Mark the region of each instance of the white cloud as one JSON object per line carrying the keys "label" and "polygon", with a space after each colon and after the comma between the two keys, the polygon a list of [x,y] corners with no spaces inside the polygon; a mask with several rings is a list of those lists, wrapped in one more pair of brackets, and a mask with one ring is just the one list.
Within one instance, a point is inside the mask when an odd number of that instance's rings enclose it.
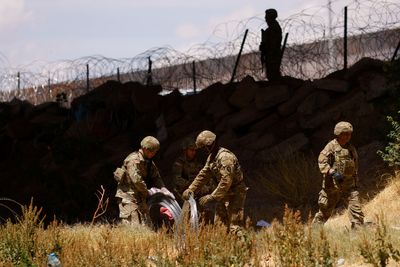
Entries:
{"label": "white cloud", "polygon": [[0,0],[0,31],[11,31],[17,28],[20,24],[25,22],[32,18],[32,14],[25,9],[25,4],[24,0]]}

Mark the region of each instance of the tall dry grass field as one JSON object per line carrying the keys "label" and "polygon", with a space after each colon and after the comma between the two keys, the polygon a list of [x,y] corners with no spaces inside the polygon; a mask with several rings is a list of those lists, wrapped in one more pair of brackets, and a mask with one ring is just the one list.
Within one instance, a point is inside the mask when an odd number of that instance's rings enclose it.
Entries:
{"label": "tall dry grass field", "polygon": [[271,227],[257,230],[248,225],[245,230],[245,236],[229,235],[223,225],[201,225],[197,232],[186,225],[178,231],[170,231],[163,229],[156,232],[144,227],[106,224],[89,225],[65,225],[56,221],[46,227],[43,223],[44,214],[32,204],[24,208],[21,216],[14,222],[9,221],[0,225],[0,266],[46,266],[47,255],[51,252],[57,252],[64,267],[73,266],[224,266],[337,266],[338,262],[342,266],[400,266],[400,224],[398,215],[400,210],[400,176],[394,176],[388,183],[387,187],[363,207],[368,221],[374,222],[370,226],[357,230],[350,230],[346,214],[339,215],[331,219],[322,227],[313,226],[302,218],[300,212],[286,207],[282,217],[274,221]]}

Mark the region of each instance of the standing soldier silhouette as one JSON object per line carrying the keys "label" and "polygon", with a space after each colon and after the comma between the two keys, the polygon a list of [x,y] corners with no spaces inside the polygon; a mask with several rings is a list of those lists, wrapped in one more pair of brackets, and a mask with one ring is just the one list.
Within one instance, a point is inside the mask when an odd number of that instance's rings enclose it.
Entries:
{"label": "standing soldier silhouette", "polygon": [[265,12],[265,20],[268,26],[268,28],[264,30],[261,30],[261,42],[259,48],[261,52],[261,61],[262,67],[266,69],[266,76],[269,81],[275,81],[279,80],[281,76],[280,69],[281,60],[282,54],[281,48],[282,34],[282,30],[279,24],[276,19],[278,15],[276,9],[267,9]]}

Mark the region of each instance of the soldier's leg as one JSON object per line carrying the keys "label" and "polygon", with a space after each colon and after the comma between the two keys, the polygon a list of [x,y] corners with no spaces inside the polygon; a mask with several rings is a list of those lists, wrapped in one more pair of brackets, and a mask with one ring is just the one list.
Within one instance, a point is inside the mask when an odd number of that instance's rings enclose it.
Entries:
{"label": "soldier's leg", "polygon": [[267,70],[266,68],[267,73],[267,77],[269,81],[275,81],[279,80],[281,76],[280,69],[280,57],[269,57],[271,58],[267,59]]}
{"label": "soldier's leg", "polygon": [[352,227],[353,228],[362,225],[364,222],[364,214],[361,208],[361,206],[359,196],[359,192],[355,190],[351,190],[348,195],[348,211],[349,217]]}
{"label": "soldier's leg", "polygon": [[245,234],[243,229],[244,225],[244,206],[247,192],[247,188],[245,188],[245,189],[236,193],[230,199],[228,206],[228,215],[230,219],[230,223],[229,228],[230,233],[234,234],[239,237],[245,237]]}
{"label": "soldier's leg", "polygon": [[139,203],[136,212],[139,219],[140,224],[144,225],[145,226],[151,227],[152,225],[151,219],[150,216],[150,212],[148,207],[146,203]]}
{"label": "soldier's leg", "polygon": [[119,216],[122,222],[126,224],[140,224],[140,219],[138,211],[138,204],[134,203],[131,201],[123,199],[120,199],[118,204],[120,213],[119,212]]}
{"label": "soldier's leg", "polygon": [[225,200],[214,203],[216,204],[215,205],[215,212],[214,223],[219,222],[220,222],[229,227],[229,218]]}
{"label": "soldier's leg", "polygon": [[317,223],[322,224],[326,222],[330,217],[337,204],[340,199],[340,193],[338,190],[334,189],[329,190],[323,189],[319,192],[318,204],[319,206],[319,210],[315,215],[313,221],[313,223]]}

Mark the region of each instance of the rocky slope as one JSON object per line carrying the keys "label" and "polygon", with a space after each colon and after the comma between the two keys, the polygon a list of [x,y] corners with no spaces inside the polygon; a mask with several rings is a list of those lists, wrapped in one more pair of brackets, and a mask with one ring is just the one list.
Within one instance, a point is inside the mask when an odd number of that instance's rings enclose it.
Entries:
{"label": "rocky slope", "polygon": [[167,95],[158,95],[162,88],[158,86],[147,87],[135,82],[122,83],[110,81],[73,101],[70,108],[64,108],[54,101],[36,106],[16,99],[10,102],[0,104],[0,197],[8,197],[26,204],[32,196],[35,204],[43,207],[50,218],[52,214],[68,222],[85,221],[90,220],[97,205],[96,191],[103,184],[111,201],[107,216],[111,220],[117,217],[117,208],[113,197],[116,186],[112,173],[128,154],[137,148],[141,139],[147,135],[155,135],[161,142],[161,150],[156,160],[167,183],[169,170],[174,158],[181,152],[180,143],[186,136],[196,136],[203,128],[217,132],[220,144],[236,153],[240,161],[250,188],[246,205],[249,214],[260,204],[268,200],[268,195],[257,189],[256,177],[265,165],[274,160],[274,156],[297,152],[318,154],[328,140],[333,139],[333,126],[340,120],[350,121],[355,129],[352,142],[358,149],[360,156],[360,174],[363,185],[368,188],[375,184],[376,170],[382,163],[375,151],[384,147],[383,141],[388,130],[385,116],[396,111],[396,104],[391,87],[387,86],[383,69],[385,62],[364,58],[345,71],[335,72],[320,80],[306,81],[285,76],[280,83],[273,84],[266,81],[255,81],[250,75],[238,83],[225,84],[217,83],[194,95],[181,95],[177,90]]}

